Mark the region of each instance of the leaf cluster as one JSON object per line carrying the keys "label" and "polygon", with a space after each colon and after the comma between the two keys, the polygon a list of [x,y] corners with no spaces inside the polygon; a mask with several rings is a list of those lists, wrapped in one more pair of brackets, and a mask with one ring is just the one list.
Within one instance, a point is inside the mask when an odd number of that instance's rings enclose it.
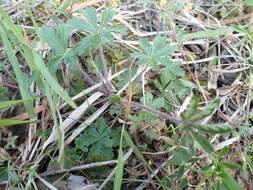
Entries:
{"label": "leaf cluster", "polygon": [[103,160],[106,160],[113,159],[114,155],[113,150],[113,148],[119,145],[120,139],[120,131],[116,129],[112,129],[107,126],[105,122],[105,119],[101,117],[97,119],[95,126],[92,126],[85,130],[80,136],[75,139],[75,146],[83,152],[88,154],[86,159],[91,160],[95,160],[100,157],[102,161]]}
{"label": "leaf cluster", "polygon": [[139,40],[139,44],[142,50],[131,54],[132,57],[138,59],[138,61],[134,64],[141,65],[146,64],[150,65],[153,69],[157,69],[159,64],[166,64],[170,63],[170,59],[168,59],[168,57],[172,52],[176,50],[176,46],[169,45],[167,42],[167,38],[159,36],[156,36],[152,43],[150,42],[145,39],[143,39]]}
{"label": "leaf cluster", "polygon": [[199,110],[198,109],[198,102],[199,102],[197,97],[193,97],[190,105],[188,110],[180,114],[182,122],[181,127],[186,131],[188,135],[187,138],[191,141],[190,146],[188,145],[191,151],[192,149],[193,151],[192,147],[193,141],[196,140],[199,144],[205,151],[210,153],[214,151],[214,149],[212,145],[206,137],[199,132],[201,132],[209,134],[226,134],[230,132],[231,132],[231,128],[229,126],[221,124],[201,124],[201,120],[202,120],[213,114],[215,110],[216,110],[220,103],[220,100],[218,99],[213,100],[208,106],[204,107],[201,111]]}

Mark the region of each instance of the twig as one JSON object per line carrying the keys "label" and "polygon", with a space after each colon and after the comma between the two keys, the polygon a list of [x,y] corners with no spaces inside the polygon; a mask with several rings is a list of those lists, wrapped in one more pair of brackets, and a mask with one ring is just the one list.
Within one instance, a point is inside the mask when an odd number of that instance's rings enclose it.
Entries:
{"label": "twig", "polygon": [[65,173],[73,171],[87,169],[95,167],[103,166],[108,165],[112,165],[117,163],[117,160],[109,160],[111,161],[107,161],[92,163],[80,166],[76,166],[69,169],[65,169],[52,171],[45,172],[41,174],[42,177],[54,175],[59,174]]}
{"label": "twig", "polygon": [[45,185],[52,190],[57,190],[57,188],[53,185],[51,184],[47,181],[38,175],[37,174],[37,178]]}
{"label": "twig", "polygon": [[[132,101],[132,106],[138,109],[141,109],[154,114],[159,116],[159,117],[163,119],[168,120],[176,124],[179,124],[180,122],[180,120],[175,117],[172,116],[163,112],[161,112],[157,110],[155,110],[151,108],[145,106],[139,103],[135,102]],[[127,103],[127,100],[122,100],[122,103]]]}
{"label": "twig", "polygon": [[171,153],[171,151],[172,151],[176,148],[178,147],[174,146],[168,150],[157,152],[141,152],[142,154],[151,155],[159,155]]}

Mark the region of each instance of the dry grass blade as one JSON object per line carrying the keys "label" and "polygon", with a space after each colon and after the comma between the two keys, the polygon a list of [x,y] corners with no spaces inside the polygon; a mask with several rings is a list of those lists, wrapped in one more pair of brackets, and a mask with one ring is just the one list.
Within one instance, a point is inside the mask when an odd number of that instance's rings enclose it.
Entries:
{"label": "dry grass blade", "polygon": [[[97,89],[103,85],[105,83],[103,82],[99,82],[99,83],[84,90],[73,97],[72,98],[73,101],[77,100],[82,97],[83,97],[87,94]],[[120,71],[109,77],[108,81],[109,79],[109,81],[117,77],[126,71],[128,69],[124,69]],[[60,108],[63,108],[66,104],[65,102]]]}
{"label": "dry grass blade", "polygon": [[[76,124],[83,115],[88,108],[99,98],[104,95],[98,91],[91,96],[82,104],[75,109],[63,122],[64,131],[66,132],[75,124]],[[42,148],[43,150],[50,144],[57,139],[57,131],[55,128],[47,140],[43,145]]]}
{"label": "dry grass blade", "polygon": [[37,174],[37,178],[51,190],[59,190],[57,188],[48,182],[44,179],[38,175]]}
{"label": "dry grass blade", "polygon": [[70,144],[79,134],[95,121],[106,109],[110,106],[111,102],[107,102],[93,114],[88,118],[79,126],[78,127],[78,128],[73,131],[70,137],[68,137],[67,141],[66,139],[66,144]]}
{"label": "dry grass blade", "polygon": [[76,166],[69,169],[58,170],[50,171],[46,172],[41,174],[42,177],[53,175],[65,173],[73,171],[81,170],[85,169],[89,169],[95,167],[110,165],[113,165],[117,163],[117,160],[111,160],[107,161],[99,162],[87,164],[79,166]]}

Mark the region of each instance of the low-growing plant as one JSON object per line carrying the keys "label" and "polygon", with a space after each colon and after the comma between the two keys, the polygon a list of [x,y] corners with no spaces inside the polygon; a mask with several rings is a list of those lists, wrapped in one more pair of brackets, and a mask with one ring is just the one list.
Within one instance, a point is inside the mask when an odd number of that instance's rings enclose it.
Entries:
{"label": "low-growing plant", "polygon": [[[244,138],[251,138],[249,127],[251,123],[250,112],[251,82],[251,70],[246,87],[250,86],[247,94],[243,92],[243,97],[235,98],[238,102],[248,98],[247,112],[247,130],[234,132],[235,126],[228,125],[237,114],[230,115],[231,108],[224,105],[228,86],[217,87],[216,97],[211,96],[206,81],[199,83],[197,74],[195,79],[191,70],[200,71],[195,68],[194,58],[198,58],[203,65],[210,60],[202,58],[207,52],[191,56],[190,64],[184,49],[187,43],[197,43],[199,47],[211,39],[210,44],[216,46],[215,41],[219,37],[219,52],[223,47],[222,36],[237,32],[244,35],[237,43],[233,44],[233,48],[241,47],[247,43],[252,47],[252,32],[244,27],[208,27],[197,19],[192,22],[199,27],[196,32],[185,33],[184,28],[174,26],[174,13],[180,14],[181,10],[188,18],[194,18],[191,12],[192,6],[184,7],[186,3],[173,1],[171,7],[167,1],[139,1],[135,4],[150,11],[157,8],[158,19],[152,20],[150,25],[163,25],[162,30],[171,30],[169,36],[167,31],[158,31],[152,40],[153,33],[147,33],[137,30],[124,21],[125,8],[112,9],[106,8],[98,9],[91,7],[85,8],[77,17],[72,15],[72,9],[76,4],[69,1],[50,3],[56,13],[63,15],[62,23],[49,26],[40,26],[40,19],[35,19],[32,11],[36,12],[36,8],[29,10],[28,14],[34,26],[28,34],[26,29],[16,25],[7,12],[0,8],[0,42],[13,71],[9,71],[5,66],[1,66],[1,71],[6,72],[18,86],[19,100],[9,100],[5,96],[7,89],[0,83],[0,111],[6,110],[23,103],[28,116],[24,120],[0,119],[0,126],[9,126],[30,123],[29,134],[34,132],[25,143],[25,148],[16,144],[16,137],[9,133],[8,138],[3,138],[1,151],[0,181],[7,181],[8,189],[32,189],[40,175],[36,171],[50,170],[53,165],[60,165],[60,172],[66,172],[65,168],[72,168],[77,165],[103,161],[118,160],[114,171],[108,166],[85,171],[92,178],[107,176],[106,184],[115,173],[113,188],[117,190],[128,188],[143,189],[147,184],[162,189],[184,189],[190,186],[189,176],[192,172],[197,176],[194,189],[220,189],[225,190],[242,189],[241,185],[233,177],[231,169],[243,170],[243,175],[249,177],[252,172],[252,147],[250,143],[240,146],[240,155],[245,161],[241,167],[224,160],[234,153],[228,146],[220,150],[216,144],[229,137],[245,133]],[[142,183],[136,188],[135,179],[129,179],[134,185],[124,184],[132,174],[128,166],[124,168],[125,163],[144,171],[136,173],[137,179],[154,180],[155,182]],[[221,54],[215,57],[214,65],[219,64],[221,75],[224,68],[221,63],[226,57]],[[253,58],[249,56],[245,67],[232,72],[246,72],[240,75],[248,75],[246,65],[250,67]],[[125,2],[116,0],[104,6],[118,7]],[[123,73],[113,78],[111,73],[127,67]],[[217,15],[226,18],[226,11],[230,7],[224,7]],[[238,87],[237,83],[241,85],[241,78],[238,77],[229,91],[234,91],[234,86]],[[9,153],[9,149],[23,150],[17,154]],[[244,0],[244,4],[249,7],[253,6],[250,1]],[[36,105],[43,105],[43,110],[38,112]],[[135,155],[125,157],[125,150]],[[89,1],[77,5],[86,7]],[[53,189],[54,187],[42,180],[44,184]],[[18,157],[12,164],[12,155]],[[137,13],[148,18],[145,12]],[[40,118],[46,120],[36,125]],[[184,18],[175,16],[182,23]],[[58,147],[53,143],[58,138]],[[92,1],[93,6],[101,2]],[[232,11],[237,14],[238,7]],[[249,46],[244,54],[248,55]],[[244,58],[237,56],[236,61]],[[222,6],[225,2],[220,2],[218,6]],[[101,111],[101,106],[108,106]],[[228,124],[222,124],[224,119]],[[122,15],[117,12],[122,11]]]}

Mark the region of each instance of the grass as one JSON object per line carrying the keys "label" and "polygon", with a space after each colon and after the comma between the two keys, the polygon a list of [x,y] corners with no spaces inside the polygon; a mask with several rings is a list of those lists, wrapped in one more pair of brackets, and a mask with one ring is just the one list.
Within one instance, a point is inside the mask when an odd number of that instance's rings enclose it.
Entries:
{"label": "grass", "polygon": [[83,1],[73,1],[22,1],[18,2],[0,1],[0,102],[0,137],[1,141],[0,154],[0,188],[5,189],[59,189],[66,187],[74,189],[82,187],[100,189],[221,189],[228,190],[251,189],[252,179],[252,61],[252,3],[248,0],[236,1],[232,0],[207,2],[201,0],[197,2],[189,1],[145,0],[131,1],[119,0],[103,1],[99,0]]}

